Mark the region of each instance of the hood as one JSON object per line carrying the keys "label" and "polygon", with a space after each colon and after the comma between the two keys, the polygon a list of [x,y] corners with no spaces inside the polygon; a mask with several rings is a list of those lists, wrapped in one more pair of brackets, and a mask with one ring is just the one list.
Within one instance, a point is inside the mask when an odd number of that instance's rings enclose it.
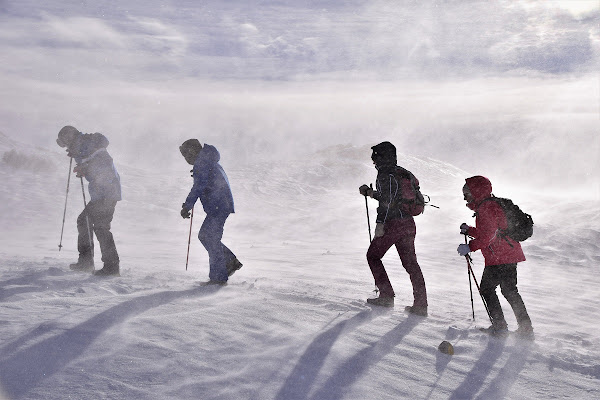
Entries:
{"label": "hood", "polygon": [[216,163],[219,162],[220,158],[220,154],[217,149],[213,146],[212,145],[204,144],[203,148],[199,153],[199,158],[200,158],[204,161],[212,162]]}
{"label": "hood", "polygon": [[372,147],[373,152],[371,157],[374,162],[377,168],[384,166],[395,166],[397,162],[396,147],[390,142],[386,141],[378,144]]}
{"label": "hood", "polygon": [[474,208],[485,199],[490,197],[492,193],[492,185],[490,181],[486,177],[480,176],[473,176],[465,180],[470,192],[473,197],[473,201],[466,205],[470,208]]}

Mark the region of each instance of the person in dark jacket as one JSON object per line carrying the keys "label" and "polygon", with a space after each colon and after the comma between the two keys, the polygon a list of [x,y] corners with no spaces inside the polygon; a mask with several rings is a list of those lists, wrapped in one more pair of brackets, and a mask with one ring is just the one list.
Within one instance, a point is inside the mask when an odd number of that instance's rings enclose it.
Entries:
{"label": "person in dark jacket", "polygon": [[[364,184],[358,189],[362,195],[369,196],[379,201],[374,238],[367,252],[367,260],[379,292],[378,297],[367,299],[368,304],[382,306],[393,307],[395,294],[381,259],[393,244],[398,252],[403,266],[408,273],[412,284],[414,301],[412,306],[407,306],[405,310],[416,315],[427,316],[428,303],[424,278],[416,256],[414,243],[416,232],[416,227],[413,216],[403,208],[401,186],[397,178],[397,159],[395,146],[389,142],[384,142],[372,147],[372,159],[378,172],[375,190]],[[418,186],[418,182],[411,173],[405,170],[412,177]]]}
{"label": "person in dark jacket", "polygon": [[501,292],[511,306],[518,323],[517,333],[528,338],[533,338],[533,327],[524,303],[517,289],[517,263],[527,260],[519,242],[500,233],[508,227],[506,216],[502,208],[497,202],[492,200],[492,184],[488,179],[482,176],[474,176],[467,179],[463,189],[463,193],[467,207],[475,212],[476,219],[475,228],[463,223],[460,227],[460,232],[474,238],[467,244],[460,244],[457,250],[460,256],[465,256],[474,251],[481,250],[485,261],[485,266],[480,286],[482,296],[485,300],[492,319],[492,326],[487,329],[492,335],[502,337],[508,335],[508,327],[495,289],[500,286]]}
{"label": "person in dark jacket", "polygon": [[199,232],[198,238],[208,252],[209,258],[209,284],[225,284],[233,273],[243,266],[230,249],[221,242],[226,220],[230,214],[234,212],[234,202],[227,175],[219,163],[220,155],[215,147],[207,144],[203,145],[196,139],[189,139],[180,146],[180,152],[188,163],[193,166],[192,174],[193,180],[193,185],[182,207],[181,214],[182,218],[189,218],[196,201],[200,199],[206,216]]}
{"label": "person in dark jacket", "polygon": [[[89,183],[88,188],[91,199],[77,219],[79,260],[70,266],[71,270],[84,271],[93,271],[95,275],[104,276],[119,275],[119,258],[111,230],[111,224],[117,202],[121,200],[121,190],[120,177],[114,165],[113,160],[106,149],[109,143],[108,139],[100,133],[84,134],[71,126],[65,126],[58,133],[57,144],[61,147],[66,148],[67,155],[75,159],[76,165],[74,171],[79,178],[85,178]],[[103,268],[98,271],[94,271],[94,233],[98,240],[102,254]]]}

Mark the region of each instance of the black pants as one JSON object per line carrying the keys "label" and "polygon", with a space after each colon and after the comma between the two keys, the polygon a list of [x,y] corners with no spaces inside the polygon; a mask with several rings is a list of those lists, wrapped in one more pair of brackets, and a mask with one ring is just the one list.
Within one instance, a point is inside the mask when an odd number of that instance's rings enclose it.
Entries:
{"label": "black pants", "polygon": [[94,233],[98,240],[102,255],[102,260],[105,264],[114,265],[119,265],[119,259],[112,233],[110,231],[112,221],[116,205],[116,201],[95,201],[89,202],[77,219],[78,237],[78,248],[80,260],[93,259],[94,249],[94,243],[93,239]]}
{"label": "black pants", "polygon": [[519,326],[527,327],[531,326],[531,321],[523,301],[517,289],[517,263],[513,264],[505,264],[485,267],[481,281],[481,292],[485,300],[492,318],[492,322],[494,327],[503,329],[507,327],[503,312],[496,291],[497,286],[500,286],[502,294],[507,300],[512,308]]}

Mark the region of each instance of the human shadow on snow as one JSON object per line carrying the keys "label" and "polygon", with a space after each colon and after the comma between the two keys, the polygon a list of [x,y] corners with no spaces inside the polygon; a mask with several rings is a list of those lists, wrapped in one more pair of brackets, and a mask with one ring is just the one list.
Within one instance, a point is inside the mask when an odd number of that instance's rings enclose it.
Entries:
{"label": "human shadow on snow", "polygon": [[510,349],[510,355],[505,364],[500,370],[495,378],[489,382],[488,387],[476,397],[476,395],[483,385],[487,376],[491,371],[498,358],[501,356],[504,350],[505,342],[501,340],[490,339],[487,347],[480,357],[478,362],[475,364],[465,380],[453,393],[450,399],[462,399],[466,398],[487,399],[501,399],[505,398],[524,367],[531,352],[532,343],[528,342],[517,342],[515,346]]}
{"label": "human shadow on snow", "polygon": [[286,380],[276,396],[274,400],[306,399],[311,388],[331,349],[341,334],[355,329],[359,326],[369,321],[373,318],[373,313],[371,310],[363,311],[348,319],[340,322],[317,336],[306,349],[293,370]]}
{"label": "human shadow on snow", "polygon": [[[118,304],[103,312],[74,327],[17,352],[0,362],[0,386],[9,398],[19,398],[38,385],[41,381],[52,376],[78,357],[105,331],[129,318],[181,298],[203,296],[215,293],[219,288],[218,286],[194,287],[183,291],[168,291],[137,297],[128,301]],[[7,353],[7,348],[2,348],[0,354]]]}
{"label": "human shadow on snow", "polygon": [[[12,296],[24,293],[45,291],[48,290],[49,283],[47,279],[48,277],[57,276],[61,276],[65,274],[63,271],[58,268],[48,268],[50,269],[30,273],[24,276],[9,279],[4,281],[0,281],[0,302],[5,301]],[[74,282],[73,285],[81,284],[78,282]]]}
{"label": "human shadow on snow", "polygon": [[496,362],[502,354],[505,346],[505,341],[492,338],[490,338],[486,347],[475,364],[462,383],[455,389],[449,400],[473,399],[484,383],[486,378],[491,372]]}
{"label": "human shadow on snow", "polygon": [[525,343],[519,343],[511,350],[511,354],[503,368],[499,371],[497,376],[489,383],[488,388],[476,397],[476,399],[504,399],[510,390],[517,378],[519,374],[525,366],[528,357],[531,351],[532,343],[523,342]]}
{"label": "human shadow on snow", "polygon": [[335,372],[311,398],[315,400],[326,399],[331,400],[342,399],[353,383],[357,381],[362,375],[366,373],[371,366],[376,364],[394,349],[415,326],[423,320],[421,317],[410,315],[405,320],[368,347],[360,351],[337,368]]}

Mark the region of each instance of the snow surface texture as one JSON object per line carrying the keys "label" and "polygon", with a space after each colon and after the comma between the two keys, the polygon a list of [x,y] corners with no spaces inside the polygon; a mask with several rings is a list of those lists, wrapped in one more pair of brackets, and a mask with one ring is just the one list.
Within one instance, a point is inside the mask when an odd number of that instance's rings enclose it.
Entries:
{"label": "snow surface texture", "polygon": [[[179,208],[192,182],[183,159],[179,172],[162,174],[134,169],[116,160],[122,178],[124,199],[117,207],[113,230],[122,261],[122,277],[103,279],[69,270],[68,264],[76,259],[75,217],[82,207],[80,181],[72,177],[62,252],[58,252],[68,161],[57,149],[31,149],[2,134],[0,172],[0,224],[0,381],[5,399],[459,399],[547,399],[552,398],[599,399],[600,357],[597,323],[600,249],[599,202],[503,191],[496,194],[512,198],[535,218],[535,235],[523,245],[528,261],[519,266],[519,287],[534,324],[537,339],[532,344],[511,336],[505,342],[491,338],[476,329],[489,324],[481,302],[475,293],[476,320],[472,322],[466,263],[454,250],[463,239],[458,233],[459,223],[473,221],[460,196],[463,180],[469,173],[437,160],[400,155],[400,164],[414,172],[438,209],[429,208],[417,220],[417,252],[429,292],[430,314],[426,319],[405,314],[402,309],[413,302],[409,279],[392,249],[384,260],[397,293],[395,310],[372,309],[364,303],[374,289],[365,257],[368,242],[364,198],[358,194],[358,185],[374,181],[369,147],[333,146],[304,160],[245,166],[227,169],[238,208],[226,225],[224,242],[234,250],[244,265],[223,288],[199,286],[208,274],[207,255],[195,236],[204,213],[197,206],[188,272],[184,271],[189,223],[179,217]],[[454,344],[455,356],[439,353],[436,346],[445,339]],[[509,306],[501,299],[510,327],[517,328]],[[476,253],[474,270],[480,278],[484,261]],[[371,224],[376,204],[370,200]]]}

